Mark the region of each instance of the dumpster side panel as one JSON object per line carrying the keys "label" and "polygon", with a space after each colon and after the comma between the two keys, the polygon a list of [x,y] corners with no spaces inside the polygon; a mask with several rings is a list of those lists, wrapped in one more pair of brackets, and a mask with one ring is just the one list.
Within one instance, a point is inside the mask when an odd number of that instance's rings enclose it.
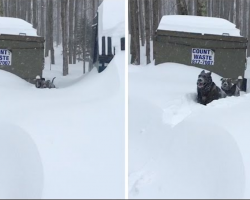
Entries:
{"label": "dumpster side panel", "polygon": [[8,38],[4,39],[0,38],[0,48],[3,49],[7,49],[11,51],[12,53],[12,63],[10,66],[6,66],[0,65],[0,69],[13,73],[29,82],[33,83],[34,82],[34,78],[38,75],[42,76],[42,71],[44,67],[44,45],[43,41],[31,41],[13,40],[17,38],[15,38],[12,40]]}
{"label": "dumpster side panel", "polygon": [[[212,38],[207,40],[199,38],[197,39],[193,38],[189,38],[169,36],[165,35],[165,36],[159,35],[161,36],[157,36],[154,42],[154,47],[155,65],[167,62],[173,62],[193,66],[210,71],[218,74],[223,77],[237,78],[240,74],[244,78],[244,73],[246,66],[246,55],[247,43],[238,41],[231,41],[213,40]],[[214,52],[214,65],[209,65],[191,64],[192,52],[192,48],[197,48],[212,49]]]}

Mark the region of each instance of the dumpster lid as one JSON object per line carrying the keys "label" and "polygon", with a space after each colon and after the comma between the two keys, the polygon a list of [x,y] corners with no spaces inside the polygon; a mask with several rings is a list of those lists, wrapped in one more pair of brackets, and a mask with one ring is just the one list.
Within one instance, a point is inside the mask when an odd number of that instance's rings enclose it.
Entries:
{"label": "dumpster lid", "polygon": [[175,31],[182,32],[194,33],[205,34],[230,36],[234,36],[241,37],[240,32],[240,30],[236,28],[236,25],[232,23],[227,20],[221,18],[209,17],[200,16],[180,15],[165,15],[167,16],[163,16],[160,22],[158,29],[159,30]]}
{"label": "dumpster lid", "polygon": [[31,24],[26,21],[22,19],[9,17],[0,17],[0,25],[1,29],[0,30],[0,34],[18,35],[33,36],[37,36],[37,30],[32,27],[32,24]]}

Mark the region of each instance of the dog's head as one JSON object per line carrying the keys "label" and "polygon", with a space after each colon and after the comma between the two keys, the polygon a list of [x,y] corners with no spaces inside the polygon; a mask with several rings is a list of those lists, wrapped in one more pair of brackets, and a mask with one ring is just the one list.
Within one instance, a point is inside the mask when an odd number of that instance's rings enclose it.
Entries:
{"label": "dog's head", "polygon": [[213,73],[209,72],[207,74],[204,70],[199,74],[197,82],[197,86],[199,89],[203,89],[212,84],[212,79],[211,74]]}
{"label": "dog's head", "polygon": [[40,77],[38,74],[34,80],[35,82],[35,86],[38,88],[44,87],[43,86],[45,79],[41,77]]}
{"label": "dog's head", "polygon": [[224,90],[230,90],[233,84],[232,79],[230,78],[221,78],[222,83],[221,84],[221,88]]}

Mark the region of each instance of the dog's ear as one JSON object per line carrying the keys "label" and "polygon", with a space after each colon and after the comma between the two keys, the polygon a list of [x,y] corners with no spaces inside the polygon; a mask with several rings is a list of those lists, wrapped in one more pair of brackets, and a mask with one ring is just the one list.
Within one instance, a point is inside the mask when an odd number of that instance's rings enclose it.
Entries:
{"label": "dog's ear", "polygon": [[212,72],[210,72],[206,73],[210,76],[211,76]]}
{"label": "dog's ear", "polygon": [[205,70],[204,70],[200,73],[203,74],[205,73]]}

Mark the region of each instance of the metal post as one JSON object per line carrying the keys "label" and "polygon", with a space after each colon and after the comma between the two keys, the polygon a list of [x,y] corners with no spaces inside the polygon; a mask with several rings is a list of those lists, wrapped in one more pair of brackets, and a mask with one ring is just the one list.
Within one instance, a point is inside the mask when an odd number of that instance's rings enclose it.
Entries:
{"label": "metal post", "polygon": [[112,55],[112,42],[111,37],[108,37],[108,55]]}
{"label": "metal post", "polygon": [[106,55],[106,49],[105,36],[103,36],[102,39],[102,55]]}

